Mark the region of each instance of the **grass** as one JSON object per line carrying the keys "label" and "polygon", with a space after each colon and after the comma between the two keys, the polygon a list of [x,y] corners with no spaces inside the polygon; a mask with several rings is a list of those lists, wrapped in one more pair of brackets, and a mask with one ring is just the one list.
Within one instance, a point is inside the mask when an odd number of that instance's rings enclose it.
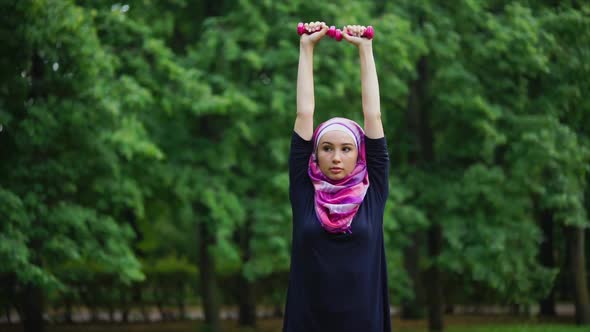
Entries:
{"label": "grass", "polygon": [[499,326],[475,327],[467,327],[451,328],[446,331],[448,332],[517,332],[582,332],[586,332],[590,331],[590,327],[580,327],[564,325],[528,325],[513,325]]}
{"label": "grass", "polygon": [[[534,318],[507,316],[490,316],[463,315],[459,316],[446,316],[444,320],[445,324],[445,332],[590,332],[590,327],[578,327],[573,324],[573,318],[563,318],[556,320],[544,321]],[[181,332],[200,332],[200,321],[179,321],[171,322],[147,324],[143,323],[122,324],[106,323],[88,323],[72,325],[49,325],[46,332]],[[281,332],[282,320],[278,319],[259,319],[256,329],[239,328],[236,321],[222,321],[223,332]],[[423,320],[409,321],[401,321],[395,316],[393,322],[393,332],[427,332],[427,322]],[[17,326],[0,325],[0,332],[21,332],[23,327]]]}

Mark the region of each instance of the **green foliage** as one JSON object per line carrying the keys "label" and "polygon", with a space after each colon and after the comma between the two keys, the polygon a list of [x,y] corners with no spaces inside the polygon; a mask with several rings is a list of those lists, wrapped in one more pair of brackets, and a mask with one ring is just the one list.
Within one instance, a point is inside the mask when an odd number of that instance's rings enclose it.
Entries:
{"label": "green foliage", "polygon": [[0,258],[4,263],[0,269],[0,273],[5,273],[16,274],[18,278],[26,281],[41,280],[44,278],[44,271],[39,267],[30,262],[31,253],[27,245],[29,235],[28,232],[31,226],[31,221],[28,215],[21,199],[16,195],[8,190],[0,189],[0,210],[3,214],[3,219],[0,225]]}
{"label": "green foliage", "polygon": [[[394,300],[412,299],[411,282],[404,270],[402,253],[415,232],[423,232],[434,224],[442,225],[444,240],[443,253],[433,261],[421,252],[421,269],[436,264],[452,279],[463,283],[467,299],[473,289],[492,290],[491,300],[520,303],[533,302],[547,292],[558,271],[541,267],[537,261],[540,238],[535,209],[553,210],[556,224],[588,227],[590,155],[590,103],[585,93],[590,90],[590,22],[588,5],[465,0],[446,3],[432,1],[316,2],[191,1],[114,3],[107,1],[40,1],[2,2],[0,9],[7,13],[0,24],[3,48],[0,52],[0,178],[0,274],[15,276],[19,284],[36,284],[48,290],[64,290],[96,278],[119,286],[141,281],[196,279],[201,225],[216,235],[208,247],[215,258],[218,275],[229,278],[240,274],[252,282],[276,279],[279,285],[289,269],[291,226],[288,192],[287,157],[294,118],[298,42],[294,29],[298,21],[323,20],[331,24],[373,24],[377,33],[373,44],[380,81],[383,119],[392,161],[390,194],[384,225],[390,289]],[[334,115],[362,120],[358,52],[349,45],[326,39],[317,46],[315,60],[316,124]],[[432,134],[432,160],[416,160],[422,148],[410,112],[410,99],[417,96],[416,82],[425,82],[418,96]],[[287,285],[265,290],[261,297],[281,299]]]}
{"label": "green foliage", "polygon": [[[51,267],[66,260],[77,261],[92,259],[112,271],[117,271],[118,278],[125,282],[143,279],[140,266],[128,244],[133,235],[131,229],[119,221],[121,209],[125,206],[140,210],[142,202],[137,200],[128,201],[107,196],[110,188],[120,192],[122,180],[129,191],[135,191],[133,181],[122,178],[124,165],[119,150],[134,151],[136,146],[150,147],[140,124],[131,125],[120,112],[120,101],[110,101],[110,82],[113,78],[112,59],[101,47],[90,15],[70,2],[37,1],[30,7],[23,1],[11,9],[22,15],[23,24],[18,26],[22,38],[18,47],[25,50],[25,55],[14,64],[22,70],[18,77],[29,84],[16,85],[25,91],[14,95],[10,93],[11,84],[1,93],[8,106],[0,111],[2,119],[7,119],[3,134],[8,139],[2,149],[3,161],[1,166],[3,194],[10,196],[5,210],[13,216],[6,227],[11,235],[11,248],[19,250],[17,255],[10,255],[8,266],[22,284],[30,283],[49,288],[61,285],[61,280],[52,272]],[[123,131],[136,139],[110,140],[112,134]]]}

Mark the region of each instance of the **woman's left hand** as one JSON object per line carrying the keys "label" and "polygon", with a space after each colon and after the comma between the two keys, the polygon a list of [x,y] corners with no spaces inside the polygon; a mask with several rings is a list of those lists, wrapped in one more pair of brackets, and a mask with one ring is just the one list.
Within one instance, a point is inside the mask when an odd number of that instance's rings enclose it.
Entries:
{"label": "woman's left hand", "polygon": [[360,37],[366,32],[367,27],[358,25],[348,25],[343,27],[342,32],[343,38],[347,40],[350,43],[358,47],[365,46],[372,46],[372,40],[364,37]]}

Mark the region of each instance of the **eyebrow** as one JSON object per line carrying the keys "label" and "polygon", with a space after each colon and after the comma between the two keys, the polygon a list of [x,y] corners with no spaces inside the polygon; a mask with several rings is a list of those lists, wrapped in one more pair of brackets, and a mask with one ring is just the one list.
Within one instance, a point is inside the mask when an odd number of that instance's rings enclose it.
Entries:
{"label": "eyebrow", "polygon": [[[352,143],[344,143],[340,145],[344,146],[349,145],[351,146],[354,146],[354,144]],[[333,143],[326,141],[321,143],[323,144],[322,145],[326,144],[333,145],[334,145]]]}

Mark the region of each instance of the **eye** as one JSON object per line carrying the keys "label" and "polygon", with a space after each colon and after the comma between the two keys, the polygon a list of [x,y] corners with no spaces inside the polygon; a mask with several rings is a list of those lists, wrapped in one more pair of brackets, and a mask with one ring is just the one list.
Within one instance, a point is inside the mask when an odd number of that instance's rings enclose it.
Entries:
{"label": "eye", "polygon": [[345,152],[350,152],[352,149],[349,147],[344,147],[343,150]]}
{"label": "eye", "polygon": [[324,146],[323,149],[323,151],[328,152],[330,152],[332,149],[332,147],[328,146]]}

